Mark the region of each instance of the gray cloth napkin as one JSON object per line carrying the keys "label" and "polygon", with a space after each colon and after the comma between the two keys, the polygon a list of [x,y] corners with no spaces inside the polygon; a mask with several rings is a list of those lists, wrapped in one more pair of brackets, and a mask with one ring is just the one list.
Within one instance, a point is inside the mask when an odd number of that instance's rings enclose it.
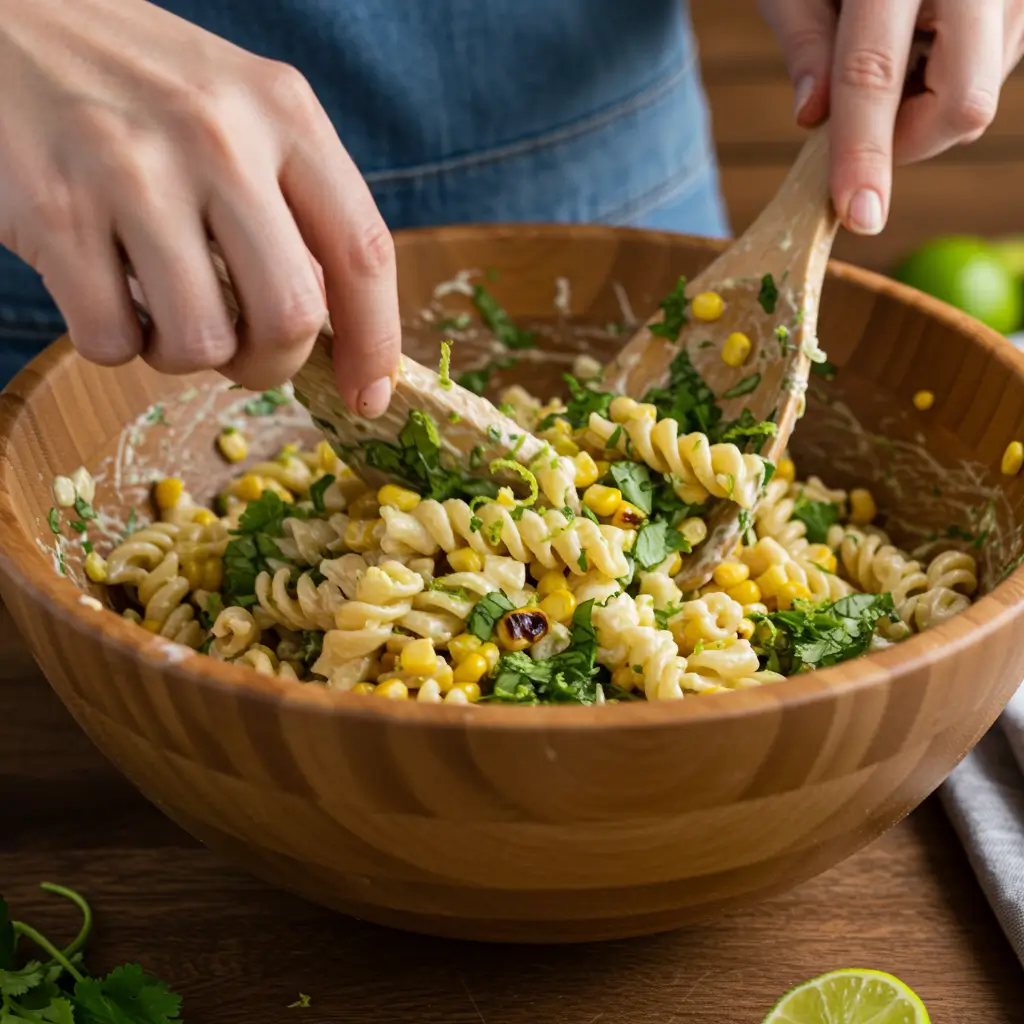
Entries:
{"label": "gray cloth napkin", "polygon": [[1023,685],[1011,700],[995,725],[952,773],[940,790],[944,806],[966,849],[970,861],[989,902],[1018,957],[1024,965],[1024,689]]}

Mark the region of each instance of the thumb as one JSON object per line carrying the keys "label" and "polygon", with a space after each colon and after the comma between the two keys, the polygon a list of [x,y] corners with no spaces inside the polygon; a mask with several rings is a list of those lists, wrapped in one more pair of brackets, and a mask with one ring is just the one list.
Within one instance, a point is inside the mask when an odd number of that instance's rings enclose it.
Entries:
{"label": "thumb", "polygon": [[827,117],[829,106],[829,84],[837,18],[832,0],[759,0],[759,7],[779,43],[794,90],[794,116],[800,126],[811,127]]}

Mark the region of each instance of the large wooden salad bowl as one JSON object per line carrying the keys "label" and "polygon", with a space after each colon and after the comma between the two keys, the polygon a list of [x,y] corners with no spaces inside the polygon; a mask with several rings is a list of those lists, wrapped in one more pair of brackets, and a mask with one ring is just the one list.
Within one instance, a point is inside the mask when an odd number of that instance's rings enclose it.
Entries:
{"label": "large wooden salad bowl", "polygon": [[[459,707],[373,700],[264,676],[187,652],[83,600],[80,567],[68,557],[65,577],[56,571],[48,516],[53,475],[122,460],[100,485],[95,504],[112,512],[114,476],[124,471],[125,426],[135,421],[133,466],[181,471],[195,494],[209,497],[230,472],[213,454],[213,425],[202,420],[160,440],[146,411],[159,402],[173,425],[187,388],[203,398],[220,378],[163,378],[139,362],[113,370],[87,365],[62,340],[41,356],[0,397],[0,594],[55,691],[99,748],[162,810],[207,844],[272,883],[361,918],[428,933],[486,940],[579,941],[653,933],[753,902],[832,866],[902,818],[933,790],[987,729],[1024,675],[1024,569],[1011,568],[1022,549],[1024,476],[1002,477],[998,465],[1007,440],[1024,437],[1024,361],[1004,339],[948,307],[872,274],[833,263],[821,304],[820,338],[837,371],[833,381],[816,377],[792,449],[802,475],[817,473],[833,486],[869,483],[896,536],[947,531],[976,538],[984,593],[968,611],[887,651],[764,688],[662,704],[633,703],[602,707]],[[441,336],[416,321],[438,283],[466,269],[497,270],[488,286],[519,322],[544,326],[563,350],[571,327],[553,303],[569,304],[584,347],[602,361],[617,342],[603,325],[623,319],[624,299],[642,321],[681,274],[692,275],[718,251],[718,244],[673,235],[605,228],[524,226],[435,229],[398,235],[401,299],[414,351],[426,362]],[[528,362],[503,372],[542,393],[557,388],[564,363]],[[295,427],[268,419],[262,451],[294,438]],[[935,407],[919,414],[910,399],[922,387],[935,392]],[[237,399],[225,390],[210,402]]]}

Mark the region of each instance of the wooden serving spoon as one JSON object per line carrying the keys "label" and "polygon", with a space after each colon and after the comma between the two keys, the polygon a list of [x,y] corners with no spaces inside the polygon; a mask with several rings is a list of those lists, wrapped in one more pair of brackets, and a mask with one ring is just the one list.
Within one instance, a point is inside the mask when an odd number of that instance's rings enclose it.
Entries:
{"label": "wooden serving spoon", "polygon": [[[691,310],[675,341],[652,333],[651,327],[667,319],[660,310],[634,335],[605,370],[603,388],[638,398],[666,383],[672,361],[684,347],[691,362],[717,397],[725,419],[736,419],[746,408],[757,421],[774,419],[777,429],[760,453],[776,465],[785,450],[797,418],[802,414],[812,354],[819,358],[815,333],[820,294],[838,222],[830,197],[827,126],[814,130],[775,196],[752,225],[686,287],[687,297],[713,291],[724,299],[724,313],[711,323],[696,319]],[[714,502],[708,521],[708,537],[693,554],[683,557],[683,567],[676,580],[684,590],[702,586],[737,543],[745,517],[739,505],[725,500]],[[736,331],[745,335],[751,343],[750,355],[736,368],[723,361],[725,340]]]}

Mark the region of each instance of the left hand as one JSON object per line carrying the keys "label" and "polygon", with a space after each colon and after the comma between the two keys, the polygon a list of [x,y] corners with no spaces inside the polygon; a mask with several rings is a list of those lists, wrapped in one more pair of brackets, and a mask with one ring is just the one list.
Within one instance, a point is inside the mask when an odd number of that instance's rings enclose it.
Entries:
{"label": "left hand", "polygon": [[[840,5],[831,0],[760,0],[760,8],[780,43],[795,92],[795,117],[806,128],[830,117],[831,185],[834,204],[844,226],[855,233],[871,235],[882,231],[889,212],[893,166],[928,159],[955,145],[977,140],[994,119],[1002,83],[1024,53],[1024,0],[846,0]],[[915,28],[935,34],[924,73],[924,91],[901,102]]]}

